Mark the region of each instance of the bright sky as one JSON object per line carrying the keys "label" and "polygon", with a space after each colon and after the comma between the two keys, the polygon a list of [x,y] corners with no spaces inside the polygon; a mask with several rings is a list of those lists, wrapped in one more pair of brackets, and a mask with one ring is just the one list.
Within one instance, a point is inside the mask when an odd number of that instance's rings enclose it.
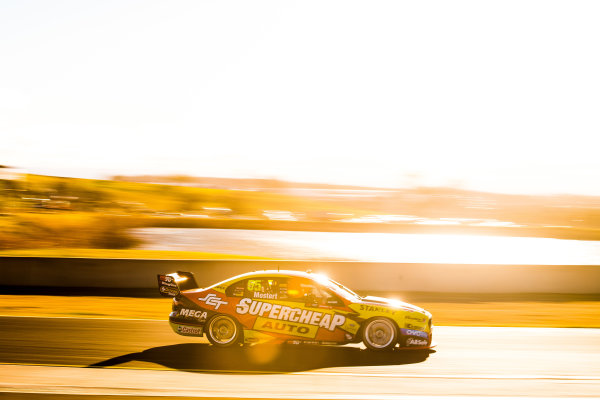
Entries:
{"label": "bright sky", "polygon": [[0,6],[0,164],[20,167],[29,172],[85,177],[105,177],[115,174],[186,174],[200,176],[256,177],[376,186],[449,185],[492,191],[539,193],[579,193],[600,195],[600,1],[479,1],[283,1],[154,1],[150,0],[54,1],[3,0]]}

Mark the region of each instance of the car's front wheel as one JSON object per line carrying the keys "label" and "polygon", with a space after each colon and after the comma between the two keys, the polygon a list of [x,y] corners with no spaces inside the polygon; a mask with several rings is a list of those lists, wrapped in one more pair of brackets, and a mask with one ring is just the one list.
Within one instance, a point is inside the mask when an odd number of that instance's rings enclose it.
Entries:
{"label": "car's front wheel", "polygon": [[391,320],[384,318],[374,318],[369,320],[364,324],[363,331],[363,341],[366,347],[372,350],[380,351],[393,349],[398,341],[398,331],[395,324]]}
{"label": "car's front wheel", "polygon": [[221,347],[229,347],[239,342],[241,336],[242,330],[238,322],[228,315],[219,314],[208,320],[206,334],[208,339],[213,345]]}

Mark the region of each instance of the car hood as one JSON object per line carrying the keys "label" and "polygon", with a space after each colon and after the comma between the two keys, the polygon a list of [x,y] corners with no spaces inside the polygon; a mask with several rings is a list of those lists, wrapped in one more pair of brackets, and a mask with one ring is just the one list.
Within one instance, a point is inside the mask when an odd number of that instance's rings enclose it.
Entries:
{"label": "car hood", "polygon": [[372,305],[382,305],[394,308],[401,308],[409,311],[418,312],[428,315],[430,314],[427,311],[414,305],[399,300],[395,300],[381,297],[371,296],[366,296],[361,298],[361,304]]}

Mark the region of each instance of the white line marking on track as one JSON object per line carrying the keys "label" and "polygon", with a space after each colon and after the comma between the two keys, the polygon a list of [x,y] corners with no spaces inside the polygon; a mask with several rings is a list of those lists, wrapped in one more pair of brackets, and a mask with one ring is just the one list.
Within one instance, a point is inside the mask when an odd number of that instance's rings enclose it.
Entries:
{"label": "white line marking on track", "polygon": [[327,372],[296,372],[291,375],[322,375],[368,377],[411,378],[436,379],[492,379],[515,380],[600,380],[600,376],[565,375],[506,375],[498,374],[476,375],[471,374],[467,375],[462,375],[458,374],[454,375],[450,374],[391,374],[363,373],[328,372]]}
{"label": "white line marking on track", "polygon": [[[491,374],[480,375],[442,374],[396,374],[374,373],[333,372],[322,371],[308,371],[304,372],[291,372],[287,375],[324,376],[330,376],[361,377],[368,378],[375,377],[384,378],[446,379],[469,380],[492,380],[496,379],[501,380],[563,380],[600,381],[600,376],[572,375],[513,375]],[[273,372],[265,371],[220,370],[210,370],[188,369],[187,372],[209,372],[213,373],[249,375],[250,374],[262,374],[269,375]],[[80,365],[28,363],[24,364],[20,363],[0,362],[1,365],[51,367],[84,368]],[[105,369],[145,370],[158,371],[180,371],[176,369],[166,368],[113,366]]]}
{"label": "white line marking on track", "polygon": [[[284,395],[274,395],[262,394],[257,396],[235,397],[237,399],[259,400],[260,399],[301,399],[336,400],[340,399],[365,400],[448,400],[470,399],[519,400],[578,400],[591,397],[532,397],[524,396],[520,397],[514,396],[483,396],[477,395],[455,396],[410,395],[350,394],[311,394],[310,397],[306,396]],[[178,394],[166,390],[154,391],[150,396],[142,392],[114,393],[111,389],[110,394],[105,392],[102,387],[95,390],[86,389],[74,386],[60,385],[52,388],[39,389],[32,387],[0,387],[0,393],[49,394],[66,394],[64,390],[69,389],[68,394],[73,395],[96,396],[127,397],[151,397],[155,398],[166,397],[193,397],[198,399],[207,398],[213,399],[218,398],[228,399],[232,396],[212,391],[203,391],[200,398],[197,391],[184,391]]]}

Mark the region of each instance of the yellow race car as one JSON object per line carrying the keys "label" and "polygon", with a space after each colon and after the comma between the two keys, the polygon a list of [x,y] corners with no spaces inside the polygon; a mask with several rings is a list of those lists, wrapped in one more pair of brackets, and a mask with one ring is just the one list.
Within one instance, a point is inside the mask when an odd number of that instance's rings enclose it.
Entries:
{"label": "yellow race car", "polygon": [[223,347],[239,344],[249,344],[266,342],[333,345],[363,342],[370,350],[390,350],[397,346],[407,349],[426,349],[432,347],[432,315],[425,310],[410,304],[395,300],[371,296],[361,297],[341,284],[322,275],[297,271],[261,271],[239,275],[206,288],[198,288],[193,274],[186,272],[158,275],[159,292],[164,296],[173,297],[173,307],[169,319],[172,328],[176,333],[186,336],[206,336],[213,345]]}

